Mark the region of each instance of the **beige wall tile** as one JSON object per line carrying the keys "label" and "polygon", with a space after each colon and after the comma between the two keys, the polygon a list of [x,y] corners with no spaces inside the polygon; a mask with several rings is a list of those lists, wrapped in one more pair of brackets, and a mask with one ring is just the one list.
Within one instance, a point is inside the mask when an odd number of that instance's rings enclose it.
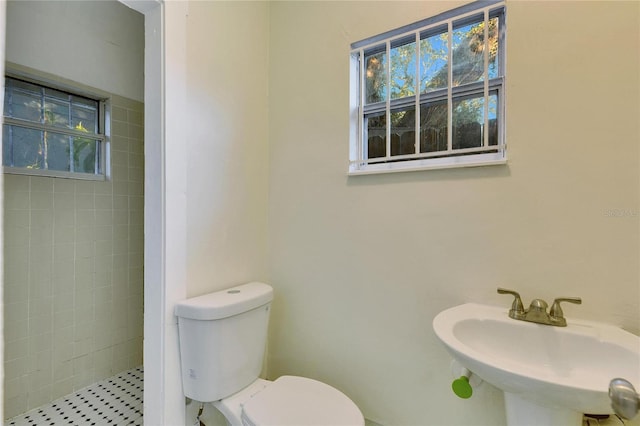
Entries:
{"label": "beige wall tile", "polygon": [[31,191],[31,209],[38,209],[49,210],[53,209],[53,191],[45,192],[39,192]]}
{"label": "beige wall tile", "polygon": [[71,179],[54,179],[54,193],[75,193],[75,180]]}
{"label": "beige wall tile", "polygon": [[144,104],[138,101],[131,99],[115,95],[113,95],[111,100],[113,106],[117,106],[123,108],[139,111],[143,111],[144,108]]}
{"label": "beige wall tile", "polygon": [[[29,239],[28,234],[26,238],[15,237],[19,244],[9,244],[5,240],[4,257],[4,280],[5,284],[18,284],[25,285],[28,281],[31,270],[30,263]],[[16,302],[13,300],[8,300],[9,303]]]}
{"label": "beige wall tile", "polygon": [[53,184],[53,179],[46,177],[30,176],[30,188],[31,192],[39,192],[52,193],[54,187]]}
{"label": "beige wall tile", "polygon": [[[28,301],[14,302],[5,302],[4,308],[5,330],[12,326],[17,322],[22,323],[28,323],[29,303]],[[5,338],[5,359],[10,359],[7,354],[13,345],[8,345]],[[6,336],[11,336],[13,333],[5,331]]]}
{"label": "beige wall tile", "polygon": [[10,344],[17,340],[24,339],[28,337],[28,320],[25,315],[25,320],[14,320],[9,318],[5,318],[4,341],[5,345]]}
{"label": "beige wall tile", "polygon": [[[144,159],[141,142],[128,137],[130,133],[142,137],[143,105],[120,97],[117,101],[125,106],[113,105],[112,114],[122,120],[116,127],[113,147],[122,142],[121,149],[112,151],[114,181],[99,182],[5,174],[5,205],[4,226],[5,266],[4,270],[5,290],[5,365],[9,374],[5,383],[5,390],[12,386],[12,392],[5,392],[5,414],[12,416],[49,400],[69,393],[96,380],[130,368],[132,360],[141,360],[142,341],[130,339],[141,336],[143,276],[143,184],[139,181],[144,175]],[[139,146],[138,153],[129,153],[131,140]]]}
{"label": "beige wall tile", "polygon": [[11,192],[20,191],[29,192],[30,188],[29,176],[21,175],[5,174],[4,179],[4,192]]}
{"label": "beige wall tile", "polygon": [[5,298],[14,302],[20,302],[27,301],[29,296],[28,287],[22,282],[17,283],[5,282],[4,285],[4,298]]}
{"label": "beige wall tile", "polygon": [[52,393],[52,399],[54,400],[74,392],[74,383],[73,376],[69,378],[65,379],[54,382]]}
{"label": "beige wall tile", "polygon": [[[54,303],[53,326],[54,333],[63,329],[69,329],[73,330],[74,323],[73,300],[73,293],[67,293],[54,296]],[[54,343],[54,348],[57,342],[61,342],[57,337]],[[56,302],[59,302],[58,309],[56,309]],[[66,310],[61,308],[67,306],[69,307]]]}
{"label": "beige wall tile", "polygon": [[[28,337],[15,340],[11,342],[5,342],[5,354],[4,352],[5,361],[10,361],[17,358],[26,358],[28,355]],[[11,325],[11,321],[7,321],[7,326]]]}
{"label": "beige wall tile", "polygon": [[6,381],[15,379],[23,375],[27,372],[28,363],[26,358],[18,358],[4,363],[4,380]]}
{"label": "beige wall tile", "polygon": [[[104,288],[103,297],[112,287],[112,232],[114,186],[112,181],[99,182],[35,176],[4,174],[4,274],[5,376],[3,405],[5,418],[14,416],[93,382],[96,377],[126,369],[128,365],[113,362],[111,346],[96,355],[93,337],[75,341],[75,329],[80,324],[93,324],[97,301],[93,296],[94,284]],[[136,65],[124,67],[127,73],[87,72],[86,67],[69,67],[63,57],[45,64],[29,63],[33,57],[40,57],[24,46],[47,49],[42,43],[33,43],[38,36],[67,26],[39,27],[34,31],[16,23],[23,19],[28,20],[42,11],[42,7],[68,17],[93,17],[77,10],[57,7],[52,2],[22,6],[15,2],[6,11],[14,24],[7,48],[7,57],[16,64],[27,65],[58,74],[60,78],[78,80],[82,87],[98,84],[102,93],[109,90],[141,98],[141,61]],[[113,149],[121,142],[123,166],[128,169],[130,124],[134,126],[133,132],[143,134],[137,127],[143,125],[143,103],[114,95],[110,108],[116,131],[124,136],[112,139]],[[124,57],[107,50],[108,63],[121,70]],[[129,198],[128,170],[124,171],[120,195]],[[115,28],[132,32],[130,21],[117,19]],[[95,38],[82,39],[85,45],[93,45],[104,40],[104,33]],[[105,68],[102,63],[86,63],[89,68]],[[131,11],[119,4],[120,9],[126,18]],[[127,347],[128,351],[122,358],[134,356],[136,352]],[[120,218],[128,218],[128,202]],[[105,331],[111,333],[109,324],[105,322]]]}
{"label": "beige wall tile", "polygon": [[113,101],[112,100],[111,114],[112,120],[119,121],[128,121],[127,114],[128,114],[127,109],[119,106],[113,105]]}
{"label": "beige wall tile", "polygon": [[128,137],[129,133],[129,125],[127,122],[117,121],[113,120],[111,128],[112,134],[115,138],[117,136],[124,137]]}
{"label": "beige wall tile", "polygon": [[[77,389],[131,367],[135,359],[141,363],[142,342],[143,246],[143,193],[144,159],[141,140],[129,139],[129,133],[142,137],[143,105],[120,98],[124,106],[114,105],[112,112],[122,120],[119,131],[123,136],[114,138],[113,149],[121,142],[120,150],[113,150],[114,180],[101,182],[5,174],[5,204],[4,227],[5,266],[4,270],[5,292],[5,365],[8,372],[4,397],[5,415],[12,416]],[[137,145],[133,152],[130,147],[132,140]]]}
{"label": "beige wall tile", "polygon": [[131,109],[127,111],[128,113],[128,119],[129,123],[141,126],[145,125],[144,124],[144,113],[141,109],[135,110],[131,110]]}
{"label": "beige wall tile", "polygon": [[91,181],[77,180],[75,182],[75,193],[78,194],[92,194],[96,191],[94,189],[95,185],[95,182]]}
{"label": "beige wall tile", "polygon": [[55,294],[53,298],[54,307],[53,305],[54,331],[57,326],[58,327],[62,328],[73,324],[74,293],[72,292]]}
{"label": "beige wall tile", "polygon": [[29,192],[23,192],[21,191],[17,192],[9,191],[4,194],[5,208],[8,210],[14,209],[25,210],[30,208],[30,196]]}

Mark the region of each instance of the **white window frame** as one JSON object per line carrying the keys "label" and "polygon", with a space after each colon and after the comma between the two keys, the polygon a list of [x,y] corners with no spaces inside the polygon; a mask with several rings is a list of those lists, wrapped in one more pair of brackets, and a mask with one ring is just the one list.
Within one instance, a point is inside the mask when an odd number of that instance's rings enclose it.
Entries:
{"label": "white window frame", "polygon": [[[505,125],[506,14],[504,0],[490,0],[471,3],[435,16],[352,44],[350,56],[350,157],[348,175],[355,175],[463,167],[470,167],[505,164],[507,160],[506,150]],[[446,26],[449,34],[448,65],[452,63],[451,35],[454,25],[482,14],[486,23],[490,17],[500,15],[498,49],[498,77],[488,79],[488,50],[486,46],[488,42],[488,26],[485,26],[485,46],[484,75],[481,81],[451,88],[452,66],[448,67],[449,72],[447,88],[433,95],[419,92],[419,78],[416,78],[416,95],[402,98],[397,102],[390,100],[390,87],[387,83],[386,106],[379,103],[380,112],[386,113],[386,157],[367,158],[367,145],[365,115],[369,106],[365,106],[365,70],[364,62],[365,54],[375,49],[387,52],[387,64],[391,63],[389,52],[394,41],[416,37],[416,63],[419,64],[419,43],[422,35],[434,29]],[[498,141],[496,145],[488,145],[488,131],[484,131],[484,145],[476,148],[452,149],[452,102],[468,94],[483,95],[485,109],[484,128],[488,130],[488,99],[490,93],[497,94]],[[420,106],[427,104],[431,101],[447,101],[448,115],[447,133],[448,143],[447,150],[424,153],[419,153],[420,121]],[[407,155],[391,155],[390,113],[397,105],[414,105],[416,113],[415,123],[416,153]],[[386,73],[389,84],[389,65],[387,65]]]}
{"label": "white window frame", "polygon": [[49,130],[73,136],[87,137],[100,141],[100,148],[98,168],[97,173],[88,173],[47,169],[33,169],[22,167],[3,166],[3,173],[12,174],[88,180],[103,181],[108,179],[110,175],[110,107],[111,103],[108,93],[86,87],[82,85],[25,67],[15,64],[8,64],[3,78],[10,78],[27,82],[34,85],[64,92],[96,101],[98,105],[98,123],[99,131],[95,134],[88,134],[69,129],[46,126],[42,124],[3,116],[3,125],[12,125],[39,130]]}

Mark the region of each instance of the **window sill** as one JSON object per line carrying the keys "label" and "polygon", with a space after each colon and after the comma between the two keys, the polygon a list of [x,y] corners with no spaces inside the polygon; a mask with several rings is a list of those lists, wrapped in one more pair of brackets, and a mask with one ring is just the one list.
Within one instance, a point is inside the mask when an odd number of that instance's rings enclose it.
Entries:
{"label": "window sill", "polygon": [[348,173],[349,177],[350,176],[391,173],[421,171],[471,167],[502,165],[507,163],[506,156],[502,153],[492,153],[479,155],[416,160],[390,163],[382,163],[363,165],[351,164]]}
{"label": "window sill", "polygon": [[8,174],[24,175],[57,178],[73,179],[80,180],[105,181],[106,179],[105,175],[101,174],[97,175],[93,174],[47,170],[37,169],[31,169],[12,167],[3,167],[3,173]]}

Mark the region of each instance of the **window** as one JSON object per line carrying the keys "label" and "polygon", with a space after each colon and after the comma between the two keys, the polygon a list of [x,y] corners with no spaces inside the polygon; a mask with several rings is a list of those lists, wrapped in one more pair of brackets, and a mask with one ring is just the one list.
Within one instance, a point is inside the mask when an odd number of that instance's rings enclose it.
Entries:
{"label": "window", "polygon": [[475,2],[416,23],[352,44],[351,49],[351,99],[350,174],[360,174],[496,164],[506,163],[504,106],[505,48],[505,4],[494,2]]}
{"label": "window", "polygon": [[103,179],[104,173],[106,136],[104,130],[104,102],[42,85],[32,82],[6,76],[5,85],[3,135],[3,164],[5,172],[90,179]]}

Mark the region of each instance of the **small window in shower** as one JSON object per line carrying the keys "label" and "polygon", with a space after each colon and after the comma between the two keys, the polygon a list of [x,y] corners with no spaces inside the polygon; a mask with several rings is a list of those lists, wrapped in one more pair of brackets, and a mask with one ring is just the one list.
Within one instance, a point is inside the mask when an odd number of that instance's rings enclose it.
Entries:
{"label": "small window in shower", "polygon": [[7,76],[5,80],[3,133],[3,164],[5,173],[13,173],[84,179],[104,179],[105,171],[107,138],[105,117],[106,101],[81,94],[44,85],[34,81]]}

